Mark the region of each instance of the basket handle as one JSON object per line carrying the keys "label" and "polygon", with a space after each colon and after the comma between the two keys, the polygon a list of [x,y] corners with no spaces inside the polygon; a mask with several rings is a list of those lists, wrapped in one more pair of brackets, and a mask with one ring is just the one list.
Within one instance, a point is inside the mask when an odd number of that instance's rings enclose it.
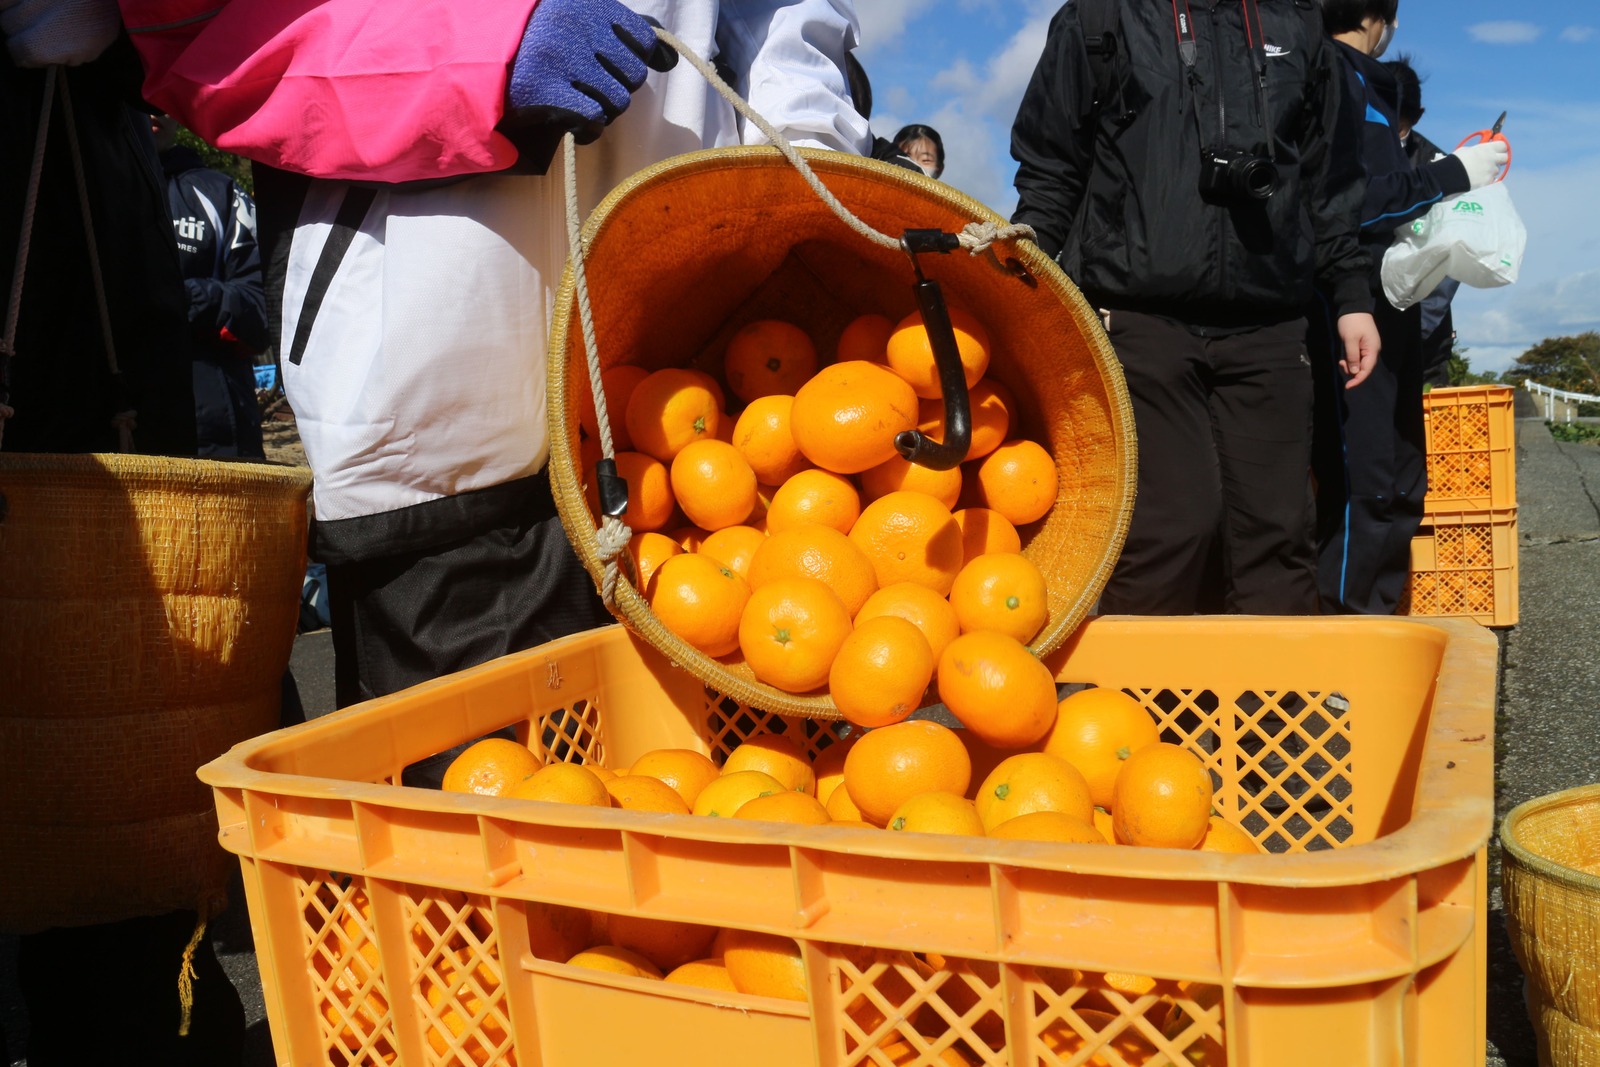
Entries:
{"label": "basket handle", "polygon": [[965,460],[971,441],[970,395],[955,333],[939,284],[923,276],[917,256],[921,251],[945,254],[960,246],[957,235],[937,230],[907,230],[900,244],[911,257],[917,280],[913,287],[938,370],[944,409],[944,439],[942,443],[914,429],[897,433],[894,443],[899,454],[908,461],[935,470],[951,470]]}

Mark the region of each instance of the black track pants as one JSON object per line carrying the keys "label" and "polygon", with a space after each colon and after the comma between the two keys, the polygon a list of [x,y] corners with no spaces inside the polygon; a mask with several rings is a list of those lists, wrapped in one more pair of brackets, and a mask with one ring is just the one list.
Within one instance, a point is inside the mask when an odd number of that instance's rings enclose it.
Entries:
{"label": "black track pants", "polygon": [[1410,570],[1410,543],[1421,523],[1426,485],[1426,453],[1422,404],[1420,305],[1401,313],[1380,300],[1375,314],[1383,347],[1373,373],[1357,388],[1344,390],[1333,356],[1318,350],[1317,442],[1315,468],[1317,483],[1318,574],[1323,613],[1393,614]]}
{"label": "black track pants", "polygon": [[1312,375],[1305,346],[1306,323],[1301,319],[1222,337],[1199,338],[1183,325],[1153,316],[1117,311],[1111,315],[1108,333],[1124,368],[1135,414],[1139,453],[1139,491],[1126,546],[1100,601],[1103,612],[1154,615],[1205,613],[1308,614],[1316,611],[1310,482]]}

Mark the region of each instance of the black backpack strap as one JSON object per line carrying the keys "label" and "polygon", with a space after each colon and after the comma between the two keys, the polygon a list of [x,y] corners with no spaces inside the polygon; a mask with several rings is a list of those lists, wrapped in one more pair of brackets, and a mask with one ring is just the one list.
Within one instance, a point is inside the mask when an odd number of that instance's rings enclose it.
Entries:
{"label": "black backpack strap", "polygon": [[1113,60],[1119,48],[1120,0],[1075,0],[1078,10],[1079,20],[1085,39],[1086,49],[1095,87],[1095,102],[1097,107],[1103,106],[1109,98],[1112,86],[1111,71]]}

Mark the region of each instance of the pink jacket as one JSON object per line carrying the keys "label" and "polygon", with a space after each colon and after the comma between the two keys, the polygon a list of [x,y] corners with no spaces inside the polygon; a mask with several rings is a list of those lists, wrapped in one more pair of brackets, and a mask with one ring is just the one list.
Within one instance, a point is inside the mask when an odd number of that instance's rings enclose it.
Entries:
{"label": "pink jacket", "polygon": [[144,97],[220,148],[284,169],[317,177],[398,182],[501,170],[515,162],[518,152],[494,127],[502,116],[509,68],[537,0],[138,0],[119,0],[125,24],[145,64]]}

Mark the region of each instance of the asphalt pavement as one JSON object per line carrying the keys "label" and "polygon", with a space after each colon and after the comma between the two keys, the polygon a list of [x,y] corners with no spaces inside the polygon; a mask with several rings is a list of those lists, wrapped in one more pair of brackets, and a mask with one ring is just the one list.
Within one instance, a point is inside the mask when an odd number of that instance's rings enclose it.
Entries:
{"label": "asphalt pavement", "polygon": [[[1600,613],[1596,608],[1595,591],[1600,589],[1600,446],[1555,442],[1544,424],[1518,392],[1517,465],[1519,516],[1520,620],[1515,627],[1500,631],[1502,668],[1497,721],[1496,811],[1501,816],[1518,802],[1550,792],[1600,780],[1600,663]],[[1487,1067],[1536,1067],[1534,1037],[1522,1005],[1520,972],[1510,952],[1500,908],[1498,852],[1491,842]],[[249,1026],[245,1067],[267,1067],[274,1062],[242,893],[235,891],[231,908],[212,925],[213,941],[224,966],[242,996]],[[333,709],[331,643],[325,630],[299,637],[291,666],[300,700],[310,717]],[[15,992],[15,941],[0,938],[0,1016],[14,1057],[21,1049],[27,1026]]]}

